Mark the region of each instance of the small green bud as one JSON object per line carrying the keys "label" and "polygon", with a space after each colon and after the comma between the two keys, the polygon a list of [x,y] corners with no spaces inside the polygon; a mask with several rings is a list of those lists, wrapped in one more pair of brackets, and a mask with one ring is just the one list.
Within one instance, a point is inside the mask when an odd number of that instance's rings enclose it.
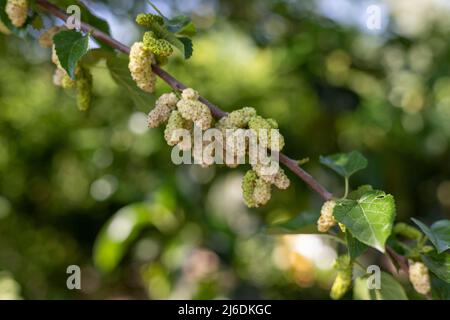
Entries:
{"label": "small green bud", "polygon": [[154,23],[161,25],[165,24],[164,23],[164,21],[162,17],[158,15],[147,13],[141,13],[136,16],[136,23],[140,25],[151,29]]}
{"label": "small green bud", "polygon": [[163,39],[159,39],[155,38],[155,36],[153,32],[149,31],[150,32],[145,32],[143,39],[143,41],[145,49],[150,51],[157,56],[166,57],[170,56],[173,52],[173,49],[171,45],[167,40]]}

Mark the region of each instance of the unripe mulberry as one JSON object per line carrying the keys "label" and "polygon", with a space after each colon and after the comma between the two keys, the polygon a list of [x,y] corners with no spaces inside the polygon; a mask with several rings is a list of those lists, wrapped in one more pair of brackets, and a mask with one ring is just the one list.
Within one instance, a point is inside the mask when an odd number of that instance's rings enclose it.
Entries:
{"label": "unripe mulberry", "polygon": [[[258,138],[258,142],[263,145],[270,149],[274,148],[273,151],[281,151],[285,145],[284,138],[278,131],[272,131],[272,129],[277,129],[278,125],[275,120],[271,119],[265,119],[260,116],[253,116],[249,121],[248,125],[250,129],[254,130]],[[276,139],[278,144],[275,149],[271,143],[272,139]],[[266,130],[265,137],[259,130]]]}
{"label": "unripe mulberry", "polygon": [[41,47],[46,48],[51,48],[53,45],[53,38],[61,29],[62,28],[58,26],[54,26],[43,32],[39,38],[39,43]]}
{"label": "unripe mulberry", "polygon": [[409,278],[415,290],[419,293],[425,295],[429,293],[431,289],[430,283],[430,279],[428,269],[422,262],[416,262],[410,261],[409,268]]}
{"label": "unripe mulberry", "polygon": [[182,97],[182,99],[191,100],[198,100],[199,98],[199,93],[195,90],[191,88],[187,88],[183,90],[181,95]]}
{"label": "unripe mulberry", "polygon": [[151,28],[152,28],[154,23],[156,23],[160,25],[164,25],[164,21],[162,17],[158,15],[147,13],[141,13],[136,16],[136,23],[144,27]]}
{"label": "unripe mulberry", "polygon": [[171,147],[180,143],[179,147],[184,150],[191,148],[191,144],[189,144],[185,141],[182,141],[182,137],[175,134],[176,130],[183,129],[190,130],[191,123],[182,117],[179,111],[175,110],[171,112],[171,113],[169,118],[164,132],[164,136],[166,141]]}
{"label": "unripe mulberry", "polygon": [[333,212],[336,202],[332,200],[329,200],[324,203],[321,209],[321,214],[317,222],[318,230],[318,231],[322,232],[326,232],[332,227],[336,224],[336,220],[334,219]]}
{"label": "unripe mulberry", "polygon": [[171,45],[167,40],[163,39],[159,39],[155,38],[155,36],[153,32],[149,31],[150,32],[145,32],[143,39],[144,48],[150,51],[157,56],[166,57],[170,56],[173,52],[173,49]]}
{"label": "unripe mulberry", "polygon": [[158,99],[155,104],[155,109],[151,110],[148,116],[148,126],[151,128],[156,128],[162,123],[166,122],[169,118],[171,113],[176,107],[178,100],[177,96],[173,93],[168,93],[161,95]]}
{"label": "unripe mulberry", "polygon": [[28,1],[26,0],[7,0],[6,6],[5,7],[5,11],[14,26],[19,28],[23,26],[24,25],[27,18],[28,10]]}
{"label": "unripe mulberry", "polygon": [[156,75],[152,72],[152,65],[155,61],[154,55],[146,50],[142,42],[137,42],[132,45],[130,50],[129,61],[129,68],[131,75],[133,79],[136,83],[138,87],[147,92],[153,92],[155,88],[156,79]]}
{"label": "unripe mulberry", "polygon": [[242,182],[242,189],[244,201],[248,207],[258,207],[266,204],[270,200],[271,196],[271,185],[259,178],[253,170],[249,170],[244,176]]}
{"label": "unripe mulberry", "polygon": [[290,186],[290,181],[281,167],[278,168],[277,172],[271,174],[267,174],[267,170],[270,168],[270,164],[266,166],[262,164],[256,164],[252,166],[253,169],[261,179],[268,183],[275,185],[277,188],[282,189],[286,189]]}
{"label": "unripe mulberry", "polygon": [[222,129],[245,128],[247,127],[249,122],[251,118],[256,116],[256,111],[254,108],[248,107],[244,107],[244,108],[237,110],[234,111],[228,114],[228,116],[222,118],[219,122],[219,127]]}
{"label": "unripe mulberry", "polygon": [[77,106],[80,111],[85,111],[89,109],[92,95],[92,76],[89,70],[85,68],[79,68],[76,74],[76,78],[77,100]]}
{"label": "unripe mulberry", "polygon": [[352,266],[351,261],[348,255],[343,255],[336,259],[334,267],[338,272],[335,280],[332,286],[330,293],[330,297],[335,300],[340,299],[347,292],[351,285],[352,281]]}
{"label": "unripe mulberry", "polygon": [[[206,105],[199,101],[198,100],[181,98],[183,99],[178,101],[177,106],[178,110],[183,118],[192,121],[203,130],[211,128],[213,120],[213,118],[209,109]],[[185,89],[183,92],[185,95],[191,92],[192,89]]]}

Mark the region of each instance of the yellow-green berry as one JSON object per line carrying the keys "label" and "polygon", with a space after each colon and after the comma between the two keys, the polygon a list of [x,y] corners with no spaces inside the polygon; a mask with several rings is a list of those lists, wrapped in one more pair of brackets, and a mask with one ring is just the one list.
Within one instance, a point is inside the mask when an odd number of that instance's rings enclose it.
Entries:
{"label": "yellow-green berry", "polygon": [[162,17],[158,15],[147,13],[141,13],[136,16],[136,23],[144,27],[151,28],[152,28],[154,23],[161,25],[165,24],[164,23],[164,21]]}
{"label": "yellow-green berry", "polygon": [[153,92],[155,88],[156,80],[156,76],[152,70],[152,64],[155,63],[154,55],[146,50],[142,42],[135,42],[130,49],[129,62],[128,66],[133,79],[136,83],[138,87],[147,92]]}
{"label": "yellow-green berry", "polygon": [[177,106],[178,110],[183,118],[192,121],[203,130],[210,129],[213,123],[213,118],[209,109],[206,105],[199,101],[194,99],[196,91],[192,89],[184,89],[182,95],[182,99],[178,101]]}
{"label": "yellow-green berry", "polygon": [[177,145],[181,142],[180,148],[184,150],[191,147],[190,143],[189,146],[186,141],[182,141],[182,137],[176,134],[176,130],[184,129],[189,130],[191,129],[191,123],[182,117],[179,111],[173,110],[170,115],[164,132],[164,136],[167,143],[171,146]]}
{"label": "yellow-green berry", "polygon": [[229,115],[221,119],[220,120],[220,128],[226,129],[241,128],[245,128],[247,127],[250,120],[252,118],[257,115],[256,114],[256,110],[254,108],[248,107],[244,107],[244,108],[237,110],[234,111],[228,114]]}
{"label": "yellow-green berry", "polygon": [[149,31],[150,32],[145,32],[143,39],[143,42],[145,49],[150,51],[157,56],[166,57],[170,56],[173,53],[173,49],[171,45],[167,40],[163,39],[159,39],[155,38],[155,36],[153,32]]}
{"label": "yellow-green berry", "polygon": [[7,0],[6,6],[5,7],[5,11],[14,26],[19,28],[23,26],[24,25],[27,18],[28,10],[28,1],[26,0]]}
{"label": "yellow-green berry", "polygon": [[324,203],[321,209],[321,214],[317,222],[318,231],[321,232],[326,232],[337,223],[333,215],[333,211],[336,204],[336,202],[332,200],[329,200]]}
{"label": "yellow-green berry", "polygon": [[277,188],[282,189],[286,189],[288,188],[290,184],[290,180],[289,179],[286,175],[283,169],[280,166],[278,169],[275,173],[268,174],[268,170],[270,169],[270,165],[256,164],[252,166],[253,170],[255,171],[260,178],[266,182],[267,182],[276,186]]}
{"label": "yellow-green berry", "polygon": [[156,128],[162,123],[166,122],[169,118],[171,113],[176,107],[178,100],[177,96],[173,93],[166,93],[159,97],[155,104],[154,109],[149,113],[148,118],[148,126],[151,128]]}
{"label": "yellow-green berry", "polygon": [[77,106],[80,111],[85,111],[89,109],[91,101],[92,93],[92,76],[89,70],[85,68],[79,68],[76,74],[76,81],[75,81],[77,92]]}
{"label": "yellow-green berry", "polygon": [[[248,123],[248,127],[253,130],[258,138],[258,142],[268,148],[273,149],[273,151],[281,151],[285,145],[284,138],[278,131],[272,131],[272,129],[277,129],[274,127],[275,123],[273,119],[267,120],[260,116],[255,116],[250,119]],[[278,145],[276,146],[272,146],[271,140],[276,138]],[[265,130],[265,134],[264,136],[260,130]]]}
{"label": "yellow-green berry", "polygon": [[431,289],[430,283],[430,279],[428,269],[422,262],[417,262],[409,261],[409,278],[415,290],[419,293],[425,295],[429,293]]}
{"label": "yellow-green berry", "polygon": [[343,295],[347,292],[351,285],[352,281],[352,264],[350,259],[348,255],[342,255],[337,258],[334,266],[337,271],[337,275],[331,289],[330,293],[330,297],[335,300],[341,299]]}
{"label": "yellow-green berry", "polygon": [[244,201],[248,207],[258,207],[266,204],[270,200],[271,196],[271,185],[259,178],[254,170],[248,170],[244,176],[242,182],[242,189],[243,197]]}

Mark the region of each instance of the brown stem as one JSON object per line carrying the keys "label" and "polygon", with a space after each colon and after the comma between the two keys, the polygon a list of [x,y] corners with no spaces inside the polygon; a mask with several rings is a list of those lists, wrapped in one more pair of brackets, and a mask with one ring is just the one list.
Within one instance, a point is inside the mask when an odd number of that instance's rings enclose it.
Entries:
{"label": "brown stem", "polygon": [[[317,181],[298,165],[297,161],[296,161],[281,153],[280,156],[280,162],[288,168],[308,185],[312,189],[318,193],[324,200],[328,200],[332,198],[332,194],[328,191]],[[81,29],[85,32],[91,33],[92,36],[103,43],[128,55],[130,51],[130,48],[101,31],[86,23],[82,22],[81,25]],[[180,91],[186,88],[186,86],[160,67],[154,64],[152,68],[154,72],[172,88],[175,90]],[[65,21],[69,17],[66,13],[56,6],[46,0],[36,0],[36,3],[43,9],[49,13]],[[209,107],[214,117],[221,118],[228,114],[215,105],[203,97],[198,99]]]}

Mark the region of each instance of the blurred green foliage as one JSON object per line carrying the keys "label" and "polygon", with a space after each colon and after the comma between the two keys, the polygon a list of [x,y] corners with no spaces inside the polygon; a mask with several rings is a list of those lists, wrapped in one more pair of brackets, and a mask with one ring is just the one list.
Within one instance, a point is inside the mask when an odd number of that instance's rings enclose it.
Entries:
{"label": "blurred green foliage", "polygon": [[[281,237],[266,235],[265,224],[283,221],[305,210],[317,213],[322,201],[299,180],[291,175],[292,185],[287,191],[276,192],[267,207],[249,211],[243,204],[240,192],[240,177],[244,168],[231,170],[219,167],[204,169],[193,166],[173,166],[160,129],[146,130],[146,114],[152,107],[155,97],[169,89],[159,80],[156,95],[137,103],[126,90],[116,85],[104,63],[93,66],[94,86],[93,108],[85,114],[76,110],[74,95],[53,86],[49,50],[39,48],[34,40],[0,34],[0,254],[0,297],[47,298],[327,298],[332,273],[313,267],[308,259],[292,252]],[[276,118],[287,141],[286,153],[295,158],[311,157],[304,167],[336,195],[344,194],[341,178],[319,166],[318,156],[358,149],[369,159],[368,169],[353,176],[352,187],[367,183],[395,195],[398,220],[407,221],[413,216],[428,223],[450,215],[450,49],[446,42],[450,32],[437,18],[428,29],[416,34],[404,34],[395,11],[391,14],[392,23],[379,35],[330,20],[313,8],[315,1],[233,1],[168,1],[162,9],[191,14],[200,34],[194,39],[194,55],[187,63],[179,56],[171,60],[167,68],[175,76],[227,111],[244,106],[253,106],[264,116]],[[97,1],[95,8],[106,14],[115,14],[111,31],[129,44],[139,36],[132,17],[145,7],[145,3],[112,1]],[[67,265],[80,265],[82,269],[82,291],[70,291],[65,286]],[[372,261],[381,258],[372,252],[366,259]],[[47,16],[43,18],[45,26],[51,22]]]}

